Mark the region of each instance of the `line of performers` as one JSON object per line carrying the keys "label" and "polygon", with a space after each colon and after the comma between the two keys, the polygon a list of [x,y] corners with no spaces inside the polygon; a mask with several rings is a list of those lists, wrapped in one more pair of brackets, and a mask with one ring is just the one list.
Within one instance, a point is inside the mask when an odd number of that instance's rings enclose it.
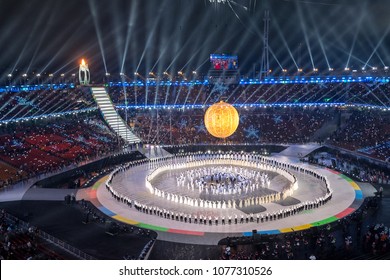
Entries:
{"label": "line of performers", "polygon": [[[106,182],[106,188],[117,201],[124,203],[130,207],[134,207],[138,211],[148,214],[179,221],[202,224],[218,225],[219,223],[224,224],[251,222],[265,222],[271,220],[280,219],[294,215],[302,211],[319,207],[329,201],[332,197],[333,192],[329,185],[326,177],[319,174],[312,170],[298,166],[259,157],[255,160],[261,160],[264,164],[273,165],[270,169],[276,172],[276,168],[289,168],[301,173],[313,176],[325,183],[326,189],[325,195],[310,201],[306,201],[289,207],[272,212],[268,212],[260,214],[244,214],[225,217],[221,215],[217,216],[213,216],[202,214],[192,214],[180,212],[141,203],[118,192],[112,186],[112,180],[119,172],[123,172],[134,166],[147,162],[142,160],[124,164],[114,170],[109,176]],[[229,201],[216,203],[211,201],[201,201],[197,199],[187,200],[174,194],[170,194],[170,201],[185,203],[192,206],[197,206],[203,208],[229,208]],[[238,204],[230,200],[230,208],[245,207],[252,205],[261,204],[261,198],[250,198],[242,200]],[[168,198],[168,193],[155,189],[151,192],[161,197]],[[286,192],[282,191],[282,195],[287,193],[290,189],[289,187]],[[160,165],[164,165],[164,160],[161,160]],[[270,194],[275,198],[278,194]],[[268,203],[273,201],[269,197]],[[267,203],[267,200],[263,200],[263,203]],[[287,175],[292,174],[285,171]],[[165,169],[170,169],[166,165]]]}
{"label": "line of performers", "polygon": [[255,205],[259,205],[273,202],[281,200],[281,192],[277,192],[265,195],[249,197],[244,199],[231,199],[219,201],[207,200],[199,198],[194,198],[187,196],[167,192],[153,187],[153,193],[157,196],[166,200],[169,201],[195,207],[206,208],[222,209],[237,208],[247,207]]}
{"label": "line of performers", "polygon": [[270,180],[267,173],[256,170],[251,170],[241,167],[229,165],[231,166],[207,167],[203,167],[189,170],[180,173],[178,177],[176,177],[176,184],[178,187],[182,187],[194,192],[216,195],[233,195],[237,194],[240,195],[243,193],[247,194],[261,188],[269,188],[270,184]]}
{"label": "line of performers", "polygon": [[[163,164],[152,172],[145,180],[145,185],[150,192],[157,196],[176,203],[180,203],[192,206],[204,208],[215,208],[219,209],[245,207],[253,205],[258,205],[278,201],[292,195],[293,190],[297,188],[297,181],[294,175],[289,172],[284,168],[279,167],[274,163],[270,164],[253,161],[249,161],[229,159],[224,158],[220,159],[215,158],[209,159],[201,159],[194,157],[192,161],[187,161],[183,163],[173,163]],[[259,177],[259,181],[264,180],[264,184],[269,180],[268,176],[263,170],[277,173],[287,178],[290,183],[282,189],[282,191],[264,195],[256,195],[242,199],[218,200],[218,201],[189,197],[190,196],[165,191],[153,186],[151,182],[159,175],[167,172],[171,172],[175,170],[188,169],[190,170],[203,168],[203,172],[208,175],[208,168],[215,168],[215,164],[227,169],[236,170],[244,172],[245,169],[252,168],[257,172],[253,175]],[[199,187],[206,192],[207,195],[211,193],[205,189],[210,189],[212,193],[216,193],[216,186],[202,186]],[[247,189],[254,192],[256,185],[240,188],[240,194],[244,192],[248,193]],[[248,170],[248,176],[252,171]]]}
{"label": "line of performers", "polygon": [[117,192],[106,182],[106,189],[109,191],[113,198],[122,203],[126,204],[129,208],[133,208],[140,212],[151,215],[154,215],[163,218],[188,223],[192,223],[206,225],[220,225],[244,223],[250,223],[254,222],[261,223],[293,216],[305,210],[317,208],[329,201],[333,195],[329,191],[325,196],[317,198],[312,201],[306,201],[286,208],[271,212],[261,213],[254,214],[254,213],[247,214],[221,215],[193,214],[180,211],[175,211],[155,206],[144,204],[130,198],[122,195]]}

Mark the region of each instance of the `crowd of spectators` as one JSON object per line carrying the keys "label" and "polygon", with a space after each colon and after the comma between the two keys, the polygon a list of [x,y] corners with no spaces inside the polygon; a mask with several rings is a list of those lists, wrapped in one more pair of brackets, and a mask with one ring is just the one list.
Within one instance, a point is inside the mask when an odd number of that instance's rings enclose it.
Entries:
{"label": "crowd of spectators", "polygon": [[32,226],[28,227],[25,225],[21,224],[19,220],[9,215],[3,210],[1,210],[0,215],[0,260],[21,260],[44,259],[63,259],[58,254],[45,247],[37,234],[37,229]]}
{"label": "crowd of spectators", "polygon": [[19,181],[42,174],[54,172],[58,171],[68,166],[77,164],[94,159],[113,152],[119,149],[123,146],[123,141],[116,136],[104,123],[104,121],[97,115],[92,114],[84,116],[76,116],[45,121],[38,121],[33,123],[6,127],[3,128],[0,134],[0,159],[4,168],[0,174],[0,187],[13,184]]}
{"label": "crowd of spectators", "polygon": [[[225,141],[211,136],[207,131],[204,124],[205,109],[184,109],[180,110],[164,109],[137,109],[128,114],[128,123],[143,140],[147,143],[163,145],[185,145],[206,143],[211,144],[220,144],[224,143],[237,144],[262,144],[271,143],[290,144],[314,142],[326,143],[375,158],[386,161],[390,161],[390,115],[389,111],[366,109],[354,109],[322,107],[302,107],[262,108],[249,106],[237,108],[240,116],[240,121],[237,131]],[[323,131],[322,136],[315,135],[317,131],[324,127],[326,123],[332,123],[336,126],[334,132]],[[125,117],[124,111],[120,111],[121,116]]]}
{"label": "crowd of spectators", "polygon": [[267,241],[263,241],[257,240],[257,245],[237,246],[237,250],[232,250],[232,247],[227,246],[221,257],[223,259],[230,259],[243,260],[247,259],[258,260],[299,259],[313,259],[313,255],[316,259],[318,258],[326,253],[336,252],[336,238],[334,234],[331,230],[322,230],[318,232],[309,234],[307,232],[303,231],[291,234],[283,235],[272,238],[267,238]]}
{"label": "crowd of spectators", "polygon": [[23,118],[64,112],[83,109],[93,107],[95,107],[92,95],[87,89],[79,88],[69,88],[65,89],[60,89],[56,90],[52,89],[14,92],[6,92],[0,93],[0,120],[11,120],[17,118]]}
{"label": "crowd of spectators", "polygon": [[390,184],[390,171],[389,167],[382,166],[382,167],[369,162],[369,160],[356,156],[338,152],[334,151],[330,151],[328,152],[316,152],[312,155],[311,155],[306,159],[311,163],[318,164],[324,166],[337,170],[354,178],[356,178],[360,181],[381,184]]}
{"label": "crowd of spectators", "polygon": [[[314,132],[319,129],[324,122],[331,120],[336,116],[337,109],[326,108],[327,110],[302,108],[295,109],[288,107],[279,109],[275,108],[252,108],[250,104],[296,103],[343,102],[350,104],[366,104],[384,106],[390,105],[386,94],[389,90],[389,83],[376,82],[332,83],[283,84],[241,85],[195,85],[189,86],[177,85],[114,87],[108,89],[115,104],[125,104],[125,91],[128,105],[171,105],[176,104],[195,105],[211,104],[222,98],[233,104],[244,104],[248,105],[239,109],[240,117],[240,125],[236,133],[228,139],[228,143],[302,143],[310,141],[323,141],[327,139],[316,139],[312,137]],[[215,143],[224,142],[210,136],[205,130],[203,124],[204,109],[184,109],[180,111],[165,109],[158,110],[141,110],[134,114],[129,114],[129,123],[146,142],[158,144],[178,144]],[[354,111],[350,118],[331,136],[330,143],[350,150],[357,151],[382,160],[389,160],[390,156],[389,125],[390,114],[386,111],[361,109]]]}
{"label": "crowd of spectators", "polygon": [[[330,137],[327,143],[340,147],[384,160],[388,160],[390,156],[390,136],[389,113],[377,110],[367,110],[349,109],[345,111],[341,108],[310,107],[264,108],[247,107],[238,109],[240,116],[240,123],[236,132],[225,141],[211,136],[207,131],[204,124],[204,109],[193,109],[177,110],[161,109],[157,110],[141,109],[132,111],[128,116],[128,122],[138,136],[146,143],[162,145],[220,144],[224,143],[235,144],[257,144],[278,143],[282,144],[303,143],[319,141],[315,136],[316,131],[320,130],[326,123],[340,117],[341,114],[349,116]],[[56,171],[66,166],[92,159],[119,149],[123,144],[122,140],[113,134],[98,114],[92,113],[88,115],[80,115],[52,120],[39,120],[0,127],[0,185],[4,186],[38,174]],[[364,167],[365,174],[357,175],[367,181],[367,177],[377,176]],[[119,112],[124,118],[124,110]],[[340,170],[348,170],[345,166]],[[349,164],[345,160],[343,164]],[[354,169],[350,173],[356,173]]]}
{"label": "crowd of spectators", "polygon": [[128,87],[113,86],[109,88],[109,92],[112,99],[115,104],[125,104],[125,98],[128,105],[168,105],[179,104],[184,105],[205,104],[210,104],[217,101],[222,96],[226,98],[227,102],[234,104],[240,104],[263,103],[269,104],[278,103],[297,103],[340,102],[386,106],[390,105],[386,94],[390,89],[389,83],[374,82],[370,83],[356,82],[352,83],[338,82],[328,82],[326,83],[317,83],[289,84],[285,83],[256,85],[252,84],[248,85],[230,84],[229,85],[215,84],[183,85],[178,84],[166,85],[126,86]]}
{"label": "crowd of spectators", "polygon": [[319,227],[297,232],[277,235],[234,238],[227,238],[221,241],[221,259],[258,260],[297,259],[305,260],[328,259],[347,259],[363,257],[364,258],[383,256],[390,252],[389,245],[389,228],[382,223],[371,223],[369,216],[376,211],[377,203],[378,198],[367,198],[359,210],[348,216],[334,223]]}
{"label": "crowd of spectators", "polygon": [[[126,114],[128,123],[143,142],[161,145],[206,144],[254,144],[275,143],[288,144],[318,141],[327,143],[383,160],[390,161],[390,115],[388,111],[363,109],[348,109],[341,107],[310,106],[300,107],[252,107],[249,103],[306,102],[347,102],[385,105],[389,102],[385,94],[388,90],[388,83],[332,83],[237,85],[176,85],[113,87],[108,88],[109,93],[115,104],[125,104],[125,90],[128,104],[158,104],[162,105],[179,104],[210,104],[217,101],[223,96],[230,103],[246,103],[247,107],[239,107],[240,123],[236,132],[226,140],[214,138],[206,131],[203,119],[206,108],[178,109],[132,109]],[[91,119],[88,115],[84,120],[82,115],[72,117],[29,121],[0,126],[0,186],[8,185],[38,174],[56,171],[70,164],[84,161],[117,149],[122,143],[95,114]],[[19,118],[86,108],[94,106],[92,95],[87,88],[67,88],[69,89],[4,92],[0,96],[0,120]],[[317,132],[328,122],[339,123],[336,130],[328,139],[315,136]],[[341,115],[349,115],[344,122],[337,121]],[[125,110],[119,110],[120,114],[125,117]]]}
{"label": "crowd of spectators", "polygon": [[[115,104],[125,104],[125,94],[129,105],[152,105],[157,104],[162,105],[183,104],[190,105],[195,104],[212,103],[222,95],[228,98],[229,103],[286,103],[303,102],[307,103],[320,102],[340,102],[386,106],[390,106],[387,94],[390,89],[390,84],[380,79],[374,79],[370,81],[358,81],[350,82],[347,78],[342,81],[320,78],[324,82],[320,82],[316,79],[312,80],[306,78],[305,82],[298,80],[293,83],[280,83],[276,77],[273,83],[255,84],[251,83],[245,84],[200,83],[196,84],[176,82],[154,83],[137,83],[126,86],[119,85],[115,83],[110,84],[108,89],[111,97]],[[19,92],[4,91],[0,96],[0,101],[3,105],[0,109],[0,115],[7,115],[9,119],[16,115],[21,116],[31,113],[41,113],[47,110],[63,111],[66,107],[70,109],[94,103],[88,88],[75,87],[77,88],[66,87],[62,89],[46,88],[48,89],[31,90],[23,89]]]}
{"label": "crowd of spectators", "polygon": [[[312,141],[313,136],[316,131],[321,128],[325,121],[332,119],[337,109],[331,108],[249,108],[238,108],[240,119],[240,123],[236,132],[227,139],[228,143],[237,144],[248,143],[252,144],[265,143],[304,143]],[[204,124],[204,109],[198,109],[174,110],[164,109],[157,110],[138,110],[136,115],[129,116],[129,123],[143,140],[148,143],[174,145],[207,143],[214,144],[224,143],[224,141],[211,136],[207,131]]]}
{"label": "crowd of spectators", "polygon": [[390,157],[390,115],[388,112],[379,110],[354,110],[348,119],[331,137],[331,143],[337,146],[369,155],[373,157],[388,161]]}
{"label": "crowd of spectators", "polygon": [[[374,82],[370,83],[365,82],[345,83],[329,82],[325,83],[281,84],[242,85],[238,84],[225,85],[221,84],[203,84],[183,85],[179,84],[163,85],[152,85],[112,86],[107,88],[114,105],[137,105],[143,106],[158,105],[196,105],[210,104],[219,101],[222,96],[227,102],[234,104],[246,104],[303,103],[336,103],[343,102],[351,104],[364,104],[384,106],[390,106],[389,100],[386,94],[390,89],[389,83]],[[36,116],[94,107],[95,103],[89,88],[78,87],[70,88],[60,89],[46,89],[12,92],[5,91],[0,94],[0,120],[7,120],[24,117]]]}
{"label": "crowd of spectators", "polygon": [[366,253],[370,253],[374,255],[380,254],[384,254],[388,252],[389,252],[389,236],[390,232],[389,231],[389,227],[384,225],[383,223],[379,223],[374,225],[369,226],[368,230],[364,237],[364,241],[363,246],[364,246],[364,250]]}

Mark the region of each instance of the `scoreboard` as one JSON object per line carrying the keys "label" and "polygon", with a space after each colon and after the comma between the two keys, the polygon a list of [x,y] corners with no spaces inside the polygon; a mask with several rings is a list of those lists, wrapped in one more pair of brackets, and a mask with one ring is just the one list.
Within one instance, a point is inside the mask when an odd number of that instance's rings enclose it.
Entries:
{"label": "scoreboard", "polygon": [[238,56],[236,55],[216,54],[211,54],[210,57],[210,61],[212,65],[212,69],[215,70],[237,70],[238,68]]}

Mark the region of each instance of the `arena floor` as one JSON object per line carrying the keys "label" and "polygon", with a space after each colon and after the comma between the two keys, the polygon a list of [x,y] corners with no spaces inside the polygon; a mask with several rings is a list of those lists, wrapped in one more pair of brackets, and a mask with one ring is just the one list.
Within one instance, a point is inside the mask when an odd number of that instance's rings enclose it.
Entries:
{"label": "arena floor", "polygon": [[[81,190],[77,193],[77,199],[88,199],[101,211],[115,219],[122,222],[158,231],[158,239],[168,241],[197,244],[217,244],[219,240],[227,236],[251,236],[254,229],[259,234],[273,234],[291,232],[306,229],[335,221],[355,211],[361,204],[365,196],[372,195],[376,190],[370,185],[364,183],[362,187],[349,178],[335,171],[314,166],[309,167],[313,169],[327,177],[333,190],[333,198],[327,203],[317,208],[306,210],[298,214],[281,219],[257,223],[256,221],[247,223],[209,225],[181,222],[143,213],[131,208],[113,198],[104,186],[105,178],[96,183],[92,188]],[[145,184],[145,177],[157,167],[144,164],[130,169],[114,177],[113,184],[121,193],[125,193],[148,205],[159,205],[167,208],[186,213],[199,213],[199,207],[194,207],[163,200],[147,191]],[[288,207],[293,204],[312,199],[323,191],[323,186],[319,185],[317,180],[311,176],[295,172],[300,186],[289,199],[289,205],[282,203],[267,203],[262,205],[268,213]],[[239,217],[242,213],[240,209],[207,209],[207,215],[212,215],[222,214],[226,216],[237,214]],[[297,162],[296,158],[278,155],[274,158],[300,165],[307,166],[307,164]],[[278,189],[278,176],[271,181],[271,188]],[[264,211],[262,208],[257,211]]]}

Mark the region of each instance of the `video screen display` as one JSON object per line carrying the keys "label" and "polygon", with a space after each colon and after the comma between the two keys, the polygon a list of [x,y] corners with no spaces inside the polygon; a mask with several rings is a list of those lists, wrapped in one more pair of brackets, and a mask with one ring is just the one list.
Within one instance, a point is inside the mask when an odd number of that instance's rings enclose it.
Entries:
{"label": "video screen display", "polygon": [[238,56],[236,55],[215,54],[214,54],[210,54],[210,61],[214,70],[237,70],[238,68]]}

